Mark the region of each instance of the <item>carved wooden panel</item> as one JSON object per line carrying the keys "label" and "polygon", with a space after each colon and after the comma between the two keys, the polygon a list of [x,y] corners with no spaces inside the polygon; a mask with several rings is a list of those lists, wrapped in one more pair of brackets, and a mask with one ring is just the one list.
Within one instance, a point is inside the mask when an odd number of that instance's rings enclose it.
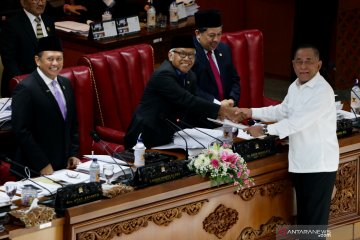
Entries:
{"label": "carved wooden panel", "polygon": [[204,219],[203,224],[203,229],[207,232],[211,234],[213,234],[220,239],[223,238],[227,231],[237,222],[238,218],[238,213],[235,209],[229,208],[228,208],[222,204],[220,204],[209,216]]}
{"label": "carved wooden panel", "polygon": [[357,188],[358,178],[357,172],[358,166],[358,159],[340,164],[339,167],[336,178],[335,187],[336,191],[331,203],[330,210],[330,219],[335,218],[353,213],[357,214],[358,210],[358,192]]}
{"label": "carved wooden panel", "polygon": [[265,184],[250,188],[245,189],[237,193],[244,201],[248,201],[252,199],[258,192],[262,196],[266,196],[272,198],[281,193],[290,186],[292,185],[291,180],[287,179],[284,179],[273,183]]}
{"label": "carved wooden panel", "polygon": [[163,226],[167,226],[176,219],[182,217],[182,213],[186,213],[192,216],[197,214],[205,203],[209,200],[202,200],[200,201],[180,206],[173,208],[150,214],[140,217],[101,227],[84,232],[78,233],[76,239],[81,240],[109,240],[116,236],[120,236],[123,234],[130,234],[140,229],[140,228],[147,227],[149,222],[152,222],[158,225]]}
{"label": "carved wooden panel", "polygon": [[266,239],[275,239],[276,237],[276,230],[277,226],[282,225],[287,225],[291,224],[289,223],[282,219],[283,218],[273,216],[269,221],[264,224],[261,224],[259,229],[257,230],[251,227],[247,227],[242,230],[237,240],[247,240]]}

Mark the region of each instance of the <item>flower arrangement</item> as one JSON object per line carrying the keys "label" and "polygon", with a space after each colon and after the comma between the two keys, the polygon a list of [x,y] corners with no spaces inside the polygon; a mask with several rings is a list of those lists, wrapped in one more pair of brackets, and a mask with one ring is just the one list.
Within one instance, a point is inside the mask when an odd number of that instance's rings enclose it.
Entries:
{"label": "flower arrangement", "polygon": [[194,171],[198,174],[204,177],[207,176],[212,181],[212,185],[217,186],[223,183],[233,183],[237,191],[239,191],[247,187],[254,185],[254,181],[250,176],[250,171],[247,167],[247,165],[243,158],[238,154],[233,152],[230,147],[231,146],[225,144],[221,145],[216,143],[198,155],[190,158],[191,160],[188,165],[189,169]]}

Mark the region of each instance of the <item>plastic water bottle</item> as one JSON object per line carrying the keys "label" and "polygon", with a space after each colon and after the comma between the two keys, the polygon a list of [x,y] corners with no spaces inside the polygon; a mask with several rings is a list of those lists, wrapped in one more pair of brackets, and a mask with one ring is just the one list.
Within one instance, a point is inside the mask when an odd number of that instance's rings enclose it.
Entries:
{"label": "plastic water bottle", "polygon": [[169,8],[170,22],[171,25],[177,25],[178,23],[178,10],[176,2],[175,1],[171,3]]}
{"label": "plastic water bottle", "polygon": [[97,158],[93,158],[92,162],[90,166],[89,172],[90,174],[90,182],[100,182],[100,167],[97,161]]}
{"label": "plastic water bottle", "polygon": [[350,104],[351,108],[355,111],[356,114],[360,114],[360,91],[358,79],[357,80],[356,78],[355,83],[351,90],[351,99]]}
{"label": "plastic water bottle", "polygon": [[146,148],[142,141],[141,134],[140,135],[138,138],[136,145],[134,147],[134,165],[137,167],[144,166],[145,164],[145,160],[144,156]]}
{"label": "plastic water bottle", "polygon": [[107,21],[112,19],[112,13],[111,15],[110,11],[105,11],[102,16],[102,21]]}
{"label": "plastic water bottle", "polygon": [[156,25],[156,11],[154,6],[153,5],[153,1],[151,0],[150,3],[150,7],[147,12],[147,28],[148,30],[152,30],[155,29]]}

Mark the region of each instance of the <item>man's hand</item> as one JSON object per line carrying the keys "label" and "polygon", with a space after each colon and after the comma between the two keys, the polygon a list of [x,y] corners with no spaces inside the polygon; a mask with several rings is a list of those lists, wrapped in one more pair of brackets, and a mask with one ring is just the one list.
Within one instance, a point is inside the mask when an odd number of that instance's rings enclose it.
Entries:
{"label": "man's hand", "polygon": [[65,4],[64,7],[64,12],[68,14],[82,15],[80,14],[82,13],[78,11],[87,11],[87,8],[81,5],[75,5]]}
{"label": "man's hand", "polygon": [[221,105],[232,107],[234,107],[234,100],[232,99],[225,99],[221,101]]}
{"label": "man's hand", "polygon": [[238,107],[232,107],[221,105],[219,112],[219,116],[221,119],[226,118],[234,122],[238,122],[236,123],[243,121],[245,118],[246,120],[246,115],[241,112]]}
{"label": "man's hand", "polygon": [[251,118],[252,118],[252,110],[249,108],[240,108],[238,109],[239,113],[241,113],[247,117],[244,119]]}
{"label": "man's hand", "polygon": [[53,174],[54,171],[51,164],[48,164],[47,166],[42,169],[41,168],[40,174],[43,175],[49,175]]}
{"label": "man's hand", "polygon": [[261,125],[256,125],[243,129],[243,131],[248,133],[249,134],[253,137],[259,137],[264,135],[263,126]]}
{"label": "man's hand", "polygon": [[78,158],[74,157],[70,157],[68,160],[67,167],[67,169],[75,169],[77,165],[81,162]]}

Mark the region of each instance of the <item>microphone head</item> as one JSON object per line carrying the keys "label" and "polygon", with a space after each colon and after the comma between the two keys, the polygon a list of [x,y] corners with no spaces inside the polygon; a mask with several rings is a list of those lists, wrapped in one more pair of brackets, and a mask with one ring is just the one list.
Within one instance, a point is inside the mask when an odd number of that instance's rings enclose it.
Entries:
{"label": "microphone head", "polygon": [[95,142],[100,142],[101,139],[100,138],[96,132],[97,131],[92,131],[91,130],[90,135]]}

